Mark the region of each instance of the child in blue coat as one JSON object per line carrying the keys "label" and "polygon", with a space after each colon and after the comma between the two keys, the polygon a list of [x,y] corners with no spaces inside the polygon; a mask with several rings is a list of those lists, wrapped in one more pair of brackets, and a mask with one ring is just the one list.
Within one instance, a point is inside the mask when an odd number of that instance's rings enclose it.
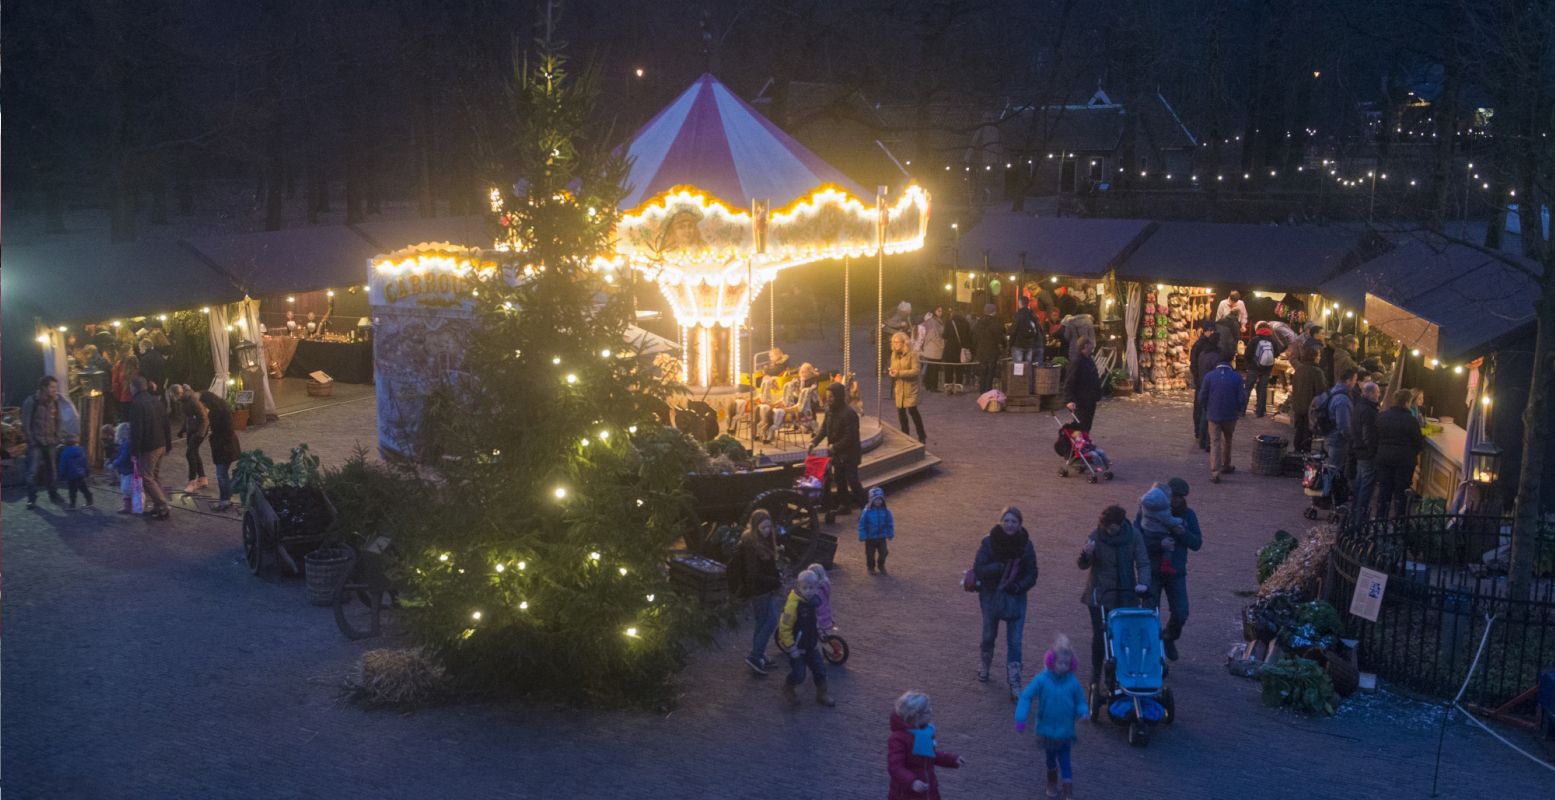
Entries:
{"label": "child in blue coat", "polygon": [[1023,733],[1035,702],[1037,719],[1036,730],[1045,751],[1047,774],[1046,797],[1059,797],[1059,782],[1061,776],[1063,797],[1071,797],[1073,787],[1070,752],[1076,734],[1075,722],[1088,716],[1088,708],[1084,691],[1074,674],[1078,663],[1066,635],[1059,634],[1045,657],[1045,670],[1034,678],[1021,693],[1015,713],[1017,733]]}
{"label": "child in blue coat", "polygon": [[60,479],[68,482],[69,492],[69,508],[76,508],[78,494],[85,496],[85,505],[89,507],[93,505],[93,498],[87,483],[87,477],[89,473],[89,466],[85,450],[79,445],[79,437],[74,434],[66,434],[63,439],[64,445],[59,454],[58,475]]}
{"label": "child in blue coat", "polygon": [[134,513],[133,505],[135,464],[130,444],[131,438],[130,424],[126,421],[117,425],[114,432],[115,454],[113,460],[108,464],[119,478],[120,491],[123,495],[123,506],[118,513],[127,514]]}
{"label": "child in blue coat", "polygon": [[860,515],[858,523],[859,539],[865,543],[866,558],[869,574],[876,574],[878,560],[878,572],[882,575],[887,575],[885,563],[888,552],[888,540],[894,538],[894,521],[891,513],[887,507],[883,490],[878,486],[871,489],[868,494],[868,505]]}

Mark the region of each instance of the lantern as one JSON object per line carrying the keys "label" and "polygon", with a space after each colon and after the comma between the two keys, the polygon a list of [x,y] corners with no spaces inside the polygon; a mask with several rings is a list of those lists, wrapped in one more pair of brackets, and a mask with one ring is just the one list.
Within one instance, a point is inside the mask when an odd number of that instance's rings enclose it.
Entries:
{"label": "lantern", "polygon": [[240,367],[243,371],[254,370],[259,366],[258,346],[252,342],[245,341],[235,346],[234,350],[237,356]]}
{"label": "lantern", "polygon": [[1501,448],[1488,441],[1482,441],[1474,446],[1470,451],[1469,473],[1471,482],[1481,486],[1489,486],[1497,483],[1502,452]]}

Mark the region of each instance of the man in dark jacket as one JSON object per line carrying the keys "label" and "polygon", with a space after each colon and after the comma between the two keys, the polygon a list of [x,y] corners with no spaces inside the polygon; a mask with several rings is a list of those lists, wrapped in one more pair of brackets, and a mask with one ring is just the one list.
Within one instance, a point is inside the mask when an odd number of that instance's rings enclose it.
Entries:
{"label": "man in dark jacket", "polygon": [[159,398],[164,395],[167,378],[167,368],[166,353],[172,346],[166,334],[158,330],[148,337],[150,346],[140,357],[140,373],[147,380],[149,389]]}
{"label": "man in dark jacket", "polygon": [[1202,530],[1196,514],[1187,503],[1190,486],[1184,479],[1173,477],[1166,485],[1170,495],[1171,515],[1182,520],[1182,535],[1162,534],[1144,529],[1140,515],[1136,513],[1135,528],[1143,538],[1152,568],[1151,592],[1154,605],[1159,609],[1164,592],[1170,611],[1170,617],[1162,633],[1165,655],[1174,662],[1179,656],[1176,645],[1189,614],[1189,604],[1186,583],[1186,566],[1188,550],[1197,551],[1202,547]]}
{"label": "man in dark jacket", "polygon": [[1190,350],[1190,374],[1194,398],[1194,435],[1201,449],[1209,451],[1209,441],[1207,424],[1203,412],[1203,406],[1197,395],[1203,378],[1219,364],[1219,336],[1213,321],[1205,320],[1201,324],[1201,335]]}
{"label": "man in dark jacket", "polygon": [[1294,451],[1300,453],[1309,452],[1311,448],[1311,435],[1309,411],[1313,398],[1326,393],[1329,386],[1316,362],[1318,357],[1316,349],[1303,348],[1299,353],[1300,358],[1293,362],[1293,371],[1291,379],[1290,412],[1294,429],[1293,440]]}
{"label": "man in dark jacket", "polygon": [[1023,364],[1028,384],[1028,394],[1035,394],[1035,375],[1034,366],[1042,363],[1044,358],[1044,342],[1034,310],[1029,307],[1027,298],[1023,295],[1019,299],[1020,308],[1015,314],[1010,332],[1012,363]]}
{"label": "man in dark jacket", "polygon": [[1379,413],[1380,388],[1376,383],[1367,381],[1361,388],[1360,397],[1351,412],[1351,440],[1354,451],[1356,470],[1353,493],[1351,519],[1357,521],[1369,519],[1369,511],[1375,479],[1375,459],[1377,451],[1377,422]]}
{"label": "man in dark jacket", "polygon": [[833,522],[839,506],[832,499],[833,484],[844,501],[841,505],[841,514],[852,513],[847,503],[849,499],[862,507],[865,502],[865,493],[858,476],[862,452],[858,414],[847,404],[845,388],[840,382],[833,382],[828,388],[828,405],[823,426],[817,431],[808,448],[811,453],[823,439],[830,443],[830,468],[827,486],[823,493],[827,504],[826,521]]}
{"label": "man in dark jacket", "polygon": [[133,394],[128,416],[131,434],[131,452],[135,453],[145,493],[154,506],[145,513],[149,519],[166,519],[170,514],[169,501],[160,483],[159,470],[161,461],[171,446],[171,438],[166,409],[161,399],[150,392],[145,378],[138,376],[131,381]]}
{"label": "man in dark jacket", "polygon": [[1078,357],[1068,365],[1068,374],[1064,385],[1063,398],[1068,408],[1075,416],[1081,429],[1087,433],[1091,431],[1097,404],[1102,396],[1102,385],[1092,353],[1095,344],[1089,340],[1081,340]]}
{"label": "man in dark jacket", "polygon": [[1097,527],[1089,536],[1077,560],[1077,567],[1089,572],[1081,600],[1089,608],[1092,631],[1092,692],[1102,683],[1102,668],[1104,657],[1102,630],[1104,622],[1102,611],[1134,605],[1134,595],[1148,592],[1151,581],[1151,573],[1145,542],[1128,520],[1124,508],[1109,505],[1102,513]]}
{"label": "man in dark jacket", "polygon": [[973,328],[974,351],[976,359],[981,366],[981,372],[979,384],[979,394],[990,391],[993,387],[999,359],[1003,352],[1005,338],[1002,324],[997,318],[995,305],[991,303],[985,305],[984,315],[977,320]]}
{"label": "man in dark jacket", "polygon": [[1407,514],[1405,492],[1411,485],[1418,455],[1423,446],[1424,437],[1417,422],[1408,410],[1413,395],[1407,388],[1392,392],[1389,408],[1378,415],[1376,424],[1377,436],[1377,448],[1375,457],[1377,508],[1377,519],[1386,519],[1390,513]]}
{"label": "man in dark jacket", "polygon": [[1219,483],[1221,475],[1235,472],[1232,462],[1232,444],[1235,427],[1245,405],[1242,396],[1243,378],[1232,368],[1230,360],[1217,351],[1214,355],[1222,359],[1219,365],[1202,379],[1198,395],[1204,406],[1204,413],[1213,441],[1210,461],[1211,483]]}
{"label": "man in dark jacket", "polygon": [[[957,305],[947,308],[944,323],[945,350],[943,359],[961,365],[961,349],[971,350],[974,344],[972,336],[972,328],[965,315]],[[967,366],[950,367],[947,382],[965,384]]]}
{"label": "man in dark jacket", "polygon": [[26,464],[27,509],[35,508],[40,475],[50,498],[55,504],[63,504],[64,500],[58,492],[56,471],[57,449],[64,433],[62,406],[68,402],[59,396],[59,382],[54,376],[46,375],[39,380],[36,392],[25,399],[20,410],[20,419],[27,445]]}

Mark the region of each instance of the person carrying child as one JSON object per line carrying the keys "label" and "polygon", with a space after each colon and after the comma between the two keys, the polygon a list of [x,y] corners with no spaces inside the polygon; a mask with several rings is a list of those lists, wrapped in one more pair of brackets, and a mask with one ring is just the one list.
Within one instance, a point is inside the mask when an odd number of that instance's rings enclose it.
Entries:
{"label": "person carrying child", "polygon": [[897,699],[890,720],[890,734],[888,741],[889,800],[940,800],[939,789],[935,767],[958,768],[965,766],[966,760],[953,753],[938,750],[929,697],[922,692],[908,691]]}
{"label": "person carrying child", "polygon": [[[1176,661],[1179,656],[1176,642],[1180,637],[1188,615],[1187,572],[1187,551],[1201,549],[1203,541],[1202,530],[1196,513],[1186,504],[1190,486],[1183,478],[1172,478],[1165,484],[1157,484],[1145,495],[1157,510],[1152,513],[1157,521],[1147,526],[1142,500],[1141,512],[1136,516],[1135,525],[1140,531],[1152,564],[1156,565],[1152,571],[1151,594],[1155,607],[1160,608],[1163,592],[1170,609],[1170,616],[1162,631],[1163,648],[1168,660]],[[1160,499],[1152,496],[1157,491],[1170,493],[1166,517],[1161,516]],[[1169,519],[1178,519],[1180,526],[1163,528],[1161,523]]]}
{"label": "person carrying child", "polygon": [[58,472],[59,478],[68,482],[69,508],[76,508],[78,493],[85,496],[85,505],[89,507],[93,505],[93,498],[87,482],[89,467],[85,451],[80,445],[78,436],[73,433],[66,433],[63,438],[64,445],[59,455]]}
{"label": "person carrying child", "polygon": [[1061,777],[1063,798],[1072,798],[1071,748],[1076,735],[1075,721],[1089,717],[1084,690],[1075,675],[1079,663],[1067,636],[1059,634],[1045,656],[1045,670],[1037,675],[1022,691],[1015,711],[1016,733],[1024,733],[1033,709],[1037,715],[1036,732],[1045,753],[1047,775],[1046,796],[1050,798],[1058,797]]}
{"label": "person carrying child", "polygon": [[799,573],[785,603],[776,634],[777,643],[789,658],[791,672],[783,684],[783,694],[792,707],[800,704],[796,689],[805,679],[807,666],[812,673],[816,689],[816,703],[829,707],[835,706],[835,702],[828,692],[824,660],[820,649],[818,612],[822,601],[821,581],[814,572],[806,570]]}
{"label": "person carrying child", "polygon": [[859,540],[864,541],[868,573],[874,575],[877,571],[882,575],[888,575],[885,564],[889,551],[887,542],[894,537],[894,520],[892,514],[886,505],[883,489],[877,486],[870,489],[868,495],[868,505],[860,515],[858,523]]}

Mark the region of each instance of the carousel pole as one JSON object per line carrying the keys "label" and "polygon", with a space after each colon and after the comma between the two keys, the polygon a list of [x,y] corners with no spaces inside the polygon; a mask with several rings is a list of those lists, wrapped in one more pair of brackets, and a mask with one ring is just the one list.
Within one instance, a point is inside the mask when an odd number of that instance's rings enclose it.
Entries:
{"label": "carousel pole", "polygon": [[850,278],[851,268],[851,257],[844,255],[844,294],[843,371],[844,390],[848,389],[846,382],[851,375],[851,318],[850,314],[851,294]]}
{"label": "carousel pole", "polygon": [[[885,424],[881,421],[881,411],[883,400],[883,371],[884,349],[883,306],[884,243],[888,219],[885,202],[886,186],[877,186],[876,208],[877,212],[877,314],[876,341],[877,347],[875,396],[877,424]],[[907,323],[912,324],[910,314]]]}

